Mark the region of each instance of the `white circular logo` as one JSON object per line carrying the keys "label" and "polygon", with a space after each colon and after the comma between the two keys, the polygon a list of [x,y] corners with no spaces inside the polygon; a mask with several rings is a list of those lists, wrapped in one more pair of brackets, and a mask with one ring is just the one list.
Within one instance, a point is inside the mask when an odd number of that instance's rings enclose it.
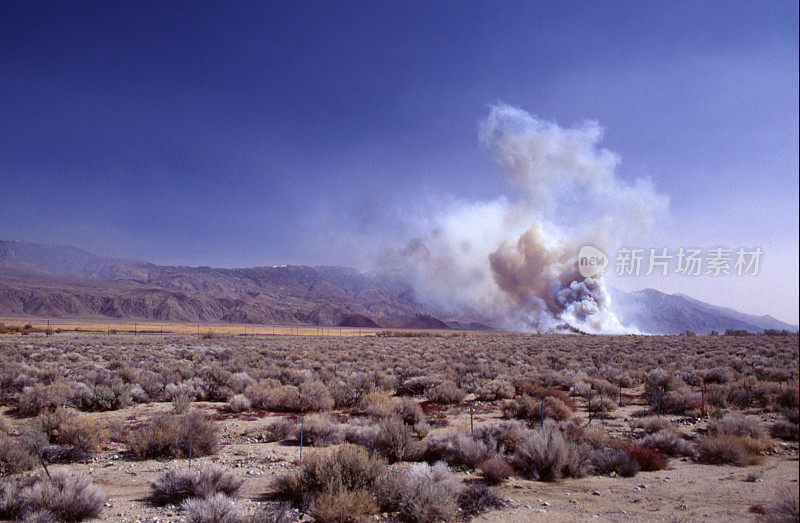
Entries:
{"label": "white circular logo", "polygon": [[578,259],[578,269],[581,275],[585,278],[590,278],[598,276],[604,271],[608,264],[608,258],[602,251],[592,246],[587,245],[580,248]]}

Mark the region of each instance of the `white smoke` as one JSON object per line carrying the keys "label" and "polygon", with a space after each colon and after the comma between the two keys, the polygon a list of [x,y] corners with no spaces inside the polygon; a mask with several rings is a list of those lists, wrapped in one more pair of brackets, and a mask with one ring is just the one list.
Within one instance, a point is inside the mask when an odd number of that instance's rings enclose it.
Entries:
{"label": "white smoke", "polygon": [[494,105],[481,128],[480,137],[516,190],[513,195],[486,202],[455,204],[445,212],[423,221],[415,238],[388,259],[391,266],[404,272],[414,285],[418,299],[448,312],[471,312],[503,323],[504,327],[526,330],[547,331],[569,328],[592,333],[627,332],[613,314],[602,277],[583,278],[577,269],[577,256],[581,245],[592,245],[608,253],[630,235],[647,229],[655,217],[666,209],[668,199],[656,193],[650,182],[640,179],[629,185],[614,174],[619,158],[612,152],[599,147],[603,129],[594,121],[569,130],[507,105]]}

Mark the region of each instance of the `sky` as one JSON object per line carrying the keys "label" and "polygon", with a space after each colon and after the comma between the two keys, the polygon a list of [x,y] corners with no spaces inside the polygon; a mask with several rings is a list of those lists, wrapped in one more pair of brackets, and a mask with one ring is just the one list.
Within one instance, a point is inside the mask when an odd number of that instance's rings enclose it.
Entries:
{"label": "sky", "polygon": [[103,255],[174,264],[238,267],[291,263],[372,266],[377,244],[404,242],[415,221],[458,201],[489,201],[512,191],[478,134],[493,104],[504,103],[565,127],[596,120],[604,130],[602,145],[620,157],[617,174],[622,180],[649,178],[658,192],[669,197],[669,212],[637,245],[644,247],[761,247],[764,252],[759,277],[609,277],[623,290],[651,287],[798,323],[798,2],[286,2],[20,2],[0,4],[0,238],[72,245]]}

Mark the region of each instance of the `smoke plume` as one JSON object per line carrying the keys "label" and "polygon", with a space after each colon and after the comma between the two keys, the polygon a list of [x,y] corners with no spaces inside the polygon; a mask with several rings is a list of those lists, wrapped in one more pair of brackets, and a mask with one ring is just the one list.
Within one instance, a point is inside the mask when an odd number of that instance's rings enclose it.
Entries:
{"label": "smoke plume", "polygon": [[494,105],[480,129],[480,141],[491,153],[513,189],[508,196],[485,202],[459,203],[420,224],[415,238],[388,258],[391,266],[404,272],[414,286],[418,299],[446,312],[463,314],[471,312],[513,329],[544,331],[573,329],[593,333],[627,332],[614,315],[602,276],[585,279],[578,270],[577,262],[579,247],[589,244],[610,254],[623,240],[650,227],[655,217],[667,208],[667,200],[642,178],[629,185],[614,174],[620,158],[610,151],[599,147],[603,129],[595,122],[588,122],[569,130],[508,105]]}

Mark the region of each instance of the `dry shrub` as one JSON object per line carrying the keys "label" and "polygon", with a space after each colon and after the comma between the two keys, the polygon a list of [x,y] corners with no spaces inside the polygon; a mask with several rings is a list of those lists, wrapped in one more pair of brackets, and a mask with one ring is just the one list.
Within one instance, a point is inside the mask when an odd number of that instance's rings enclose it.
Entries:
{"label": "dry shrub", "polygon": [[71,409],[60,407],[51,412],[44,412],[37,417],[34,425],[38,430],[46,435],[51,443],[56,443],[62,425],[69,419],[77,415],[77,412]]}
{"label": "dry shrub", "polygon": [[769,429],[770,433],[773,437],[789,441],[797,441],[800,437],[800,425],[786,420],[781,420],[772,424]]}
{"label": "dry shrub", "polygon": [[477,391],[476,394],[479,399],[483,401],[494,401],[502,399],[509,399],[514,397],[515,391],[514,387],[510,382],[503,380],[496,379],[487,382],[480,386]]}
{"label": "dry shrub", "polygon": [[308,454],[301,463],[299,469],[278,477],[273,484],[278,495],[293,502],[298,507],[306,509],[315,497],[325,494],[331,494],[347,490],[356,490],[367,489],[374,485],[378,477],[385,473],[387,467],[385,461],[370,456],[364,448],[350,444],[344,444],[335,450],[329,452],[319,451]]}
{"label": "dry shrub", "polygon": [[700,462],[711,464],[732,464],[738,466],[745,466],[759,463],[762,459],[762,453],[773,447],[774,443],[771,438],[756,420],[737,414],[728,414],[720,420],[709,425],[708,433],[696,442]]}
{"label": "dry shrub", "polygon": [[378,512],[378,507],[372,494],[365,488],[354,490],[342,490],[331,493],[324,493],[317,497],[311,507],[310,512],[315,521],[322,523],[355,523],[364,521],[367,517]]}
{"label": "dry shrub", "polygon": [[192,397],[187,394],[178,394],[173,396],[171,400],[174,414],[183,414],[188,411],[191,406],[192,402]]}
{"label": "dry shrub", "polygon": [[642,471],[650,471],[663,470],[667,465],[667,459],[657,450],[653,448],[641,445],[632,444],[624,447],[624,451],[637,461]]}
{"label": "dry shrub", "polygon": [[37,482],[22,491],[21,496],[27,511],[32,512],[39,512],[46,511],[53,515],[56,520],[63,521],[79,521],[99,517],[107,498],[103,492],[93,484],[90,476],[64,468],[52,470],[49,478],[38,478]]}
{"label": "dry shrub", "polygon": [[250,411],[252,407],[250,400],[246,396],[242,394],[235,394],[228,402],[228,408],[231,412],[238,413]]}
{"label": "dry shrub", "polygon": [[559,424],[560,429],[567,439],[577,443],[585,443],[596,449],[602,449],[612,444],[613,440],[605,429],[598,424],[582,427],[570,420],[571,421],[564,421]]}
{"label": "dry shrub", "polygon": [[762,438],[766,436],[766,432],[760,425],[757,420],[735,413],[728,413],[720,420],[709,424],[708,431],[712,434],[724,434],[736,436],[747,436],[756,439]]}
{"label": "dry shrub", "polygon": [[372,448],[391,463],[399,461],[407,461],[419,459],[422,452],[422,445],[415,439],[413,431],[409,426],[404,423],[402,419],[397,416],[389,416],[378,421],[378,428]]}
{"label": "dry shrub", "polygon": [[462,390],[452,381],[445,381],[433,387],[427,391],[426,396],[427,400],[434,403],[447,404],[453,404],[462,402],[466,398],[466,393]]}
{"label": "dry shrub", "polygon": [[57,443],[64,445],[70,445],[81,449],[89,454],[96,452],[106,446],[110,439],[110,431],[106,424],[89,416],[76,416],[68,418],[60,425],[55,439]]}
{"label": "dry shrub", "polygon": [[532,397],[525,395],[509,401],[504,406],[503,411],[503,415],[508,418],[522,419],[530,423],[541,423],[543,414],[545,419],[566,420],[571,418],[573,411],[560,399],[554,396],[546,396],[542,399]]}
{"label": "dry shrub", "polygon": [[407,473],[404,484],[400,487],[399,512],[400,519],[407,522],[418,523],[437,521],[448,521],[456,519],[458,515],[458,507],[456,499],[460,489],[459,481],[448,471],[446,465],[440,462],[432,466],[423,463],[414,465]]}
{"label": "dry shrub", "polygon": [[765,448],[765,443],[763,439],[756,439],[749,436],[740,436],[718,433],[705,435],[698,439],[697,446],[698,458],[700,462],[708,464],[729,464],[737,466],[745,466],[757,464],[763,460],[761,454]]}
{"label": "dry shrub", "polygon": [[198,411],[189,411],[183,414],[163,414],[155,417],[150,424],[130,433],[128,440],[128,446],[132,455],[139,459],[178,458],[188,457],[191,449],[192,456],[197,457],[214,454],[218,445],[218,436],[217,429],[211,421]]}
{"label": "dry shrub", "polygon": [[641,429],[647,434],[652,434],[664,430],[674,431],[676,429],[668,419],[656,416],[648,416],[641,418],[632,420],[629,422],[632,429]]}
{"label": "dry shrub", "polygon": [[575,401],[567,392],[551,386],[545,387],[537,386],[532,390],[531,395],[536,398],[543,399],[550,397],[560,400],[573,413],[577,408]]}
{"label": "dry shrub", "polygon": [[795,409],[783,408],[782,407],[781,412],[785,419],[791,423],[796,424],[800,423],[800,409],[794,408]]}
{"label": "dry shrub", "polygon": [[327,387],[320,381],[313,380],[304,382],[299,386],[299,403],[296,409],[302,412],[313,411],[326,411],[332,409],[335,403]]}
{"label": "dry shrub", "polygon": [[700,394],[695,392],[688,387],[682,387],[679,389],[671,392],[663,396],[661,402],[661,412],[666,413],[682,415],[688,413],[699,412],[701,408],[701,401]]}
{"label": "dry shrub", "polygon": [[243,523],[247,520],[239,509],[235,500],[221,493],[216,493],[204,498],[190,498],[183,501],[181,507],[186,513],[188,523]]}
{"label": "dry shrub", "polygon": [[777,397],[776,402],[780,407],[788,409],[797,409],[800,404],[800,390],[797,385],[788,387],[780,392]]}
{"label": "dry shrub", "polygon": [[257,383],[252,383],[245,388],[244,394],[250,401],[253,408],[265,410],[276,410],[292,412],[309,412],[330,410],[335,404],[334,400],[325,384],[317,380],[311,380],[301,383],[299,387],[291,385],[282,385],[274,380],[263,380]]}
{"label": "dry shrub", "polygon": [[49,463],[64,463],[87,462],[92,456],[80,446],[49,446],[41,448],[36,451],[41,457],[45,461]]}
{"label": "dry shrub", "polygon": [[291,438],[296,437],[298,429],[296,423],[293,422],[285,418],[279,418],[258,431],[258,440],[269,442],[283,441]]}
{"label": "dry shrub", "polygon": [[438,380],[429,376],[414,376],[403,381],[398,388],[398,394],[415,396],[423,394],[438,383]]}
{"label": "dry shrub", "polygon": [[460,516],[456,498],[460,490],[460,482],[451,474],[443,462],[439,462],[434,465],[422,464],[414,465],[405,473],[390,469],[378,479],[373,488],[373,493],[377,499],[382,511],[396,513],[400,521],[412,522],[451,521]]}
{"label": "dry shrub", "polygon": [[395,400],[393,408],[395,414],[399,416],[403,421],[405,423],[412,426],[425,422],[425,417],[421,407],[417,402],[410,398],[404,397]]}
{"label": "dry shrub", "polygon": [[733,371],[728,367],[721,367],[721,366],[706,370],[702,374],[702,380],[707,384],[725,384],[733,379]]}
{"label": "dry shrub", "polygon": [[640,463],[629,454],[623,450],[617,449],[606,449],[595,452],[592,460],[592,464],[596,473],[603,474],[608,474],[613,472],[623,477],[631,477],[636,475],[641,469]]}
{"label": "dry shrub", "polygon": [[235,497],[242,483],[241,479],[227,472],[223,467],[215,465],[208,465],[192,469],[173,469],[167,470],[160,474],[157,479],[151,482],[151,499],[155,504],[162,505],[170,503],[177,503],[192,497],[201,498],[220,493],[230,497]]}
{"label": "dry shrub", "polygon": [[41,384],[36,384],[25,389],[19,398],[17,407],[20,414],[27,416],[34,416],[46,411],[51,411],[57,408],[70,405],[74,394],[74,384],[63,380],[59,380],[47,385]]}
{"label": "dry shrub", "polygon": [[475,431],[475,438],[481,441],[486,447],[488,452],[494,454],[513,454],[516,449],[523,441],[529,430],[520,422],[516,420],[509,420],[478,427]]}
{"label": "dry shrub", "polygon": [[691,457],[695,454],[694,450],[690,443],[681,438],[672,430],[667,429],[663,429],[643,438],[642,445],[656,449],[666,456],[673,457],[687,456]]}
{"label": "dry shrub", "polygon": [[118,380],[110,384],[97,385],[89,390],[87,395],[82,394],[75,398],[76,407],[85,411],[107,411],[116,410],[126,407],[132,403],[129,387]]}
{"label": "dry shrub", "polygon": [[646,375],[644,382],[644,397],[649,404],[654,407],[658,406],[659,397],[663,398],[671,391],[682,385],[681,381],[674,376],[671,372],[664,371],[663,369],[654,369]]}
{"label": "dry shrub", "polygon": [[780,494],[780,500],[776,503],[768,507],[766,511],[767,521],[771,523],[795,523],[800,520],[800,503],[797,489],[788,488]]}
{"label": "dry shrub", "polygon": [[23,510],[23,501],[21,495],[21,488],[17,481],[12,480],[10,481],[0,481],[0,520],[18,520]]}
{"label": "dry shrub", "polygon": [[251,407],[257,409],[266,410],[275,407],[274,400],[274,391],[280,387],[280,383],[273,379],[269,379],[251,383],[244,389],[243,395],[249,399],[251,403]]}
{"label": "dry shrub", "polygon": [[482,477],[487,484],[492,485],[499,485],[509,478],[515,473],[514,469],[507,459],[498,456],[492,456],[480,462],[477,467],[480,471]]}
{"label": "dry shrub", "polygon": [[573,442],[565,439],[555,423],[548,421],[541,430],[531,431],[517,449],[514,455],[515,468],[528,478],[544,481],[553,481],[566,477],[583,477],[587,472],[590,464],[591,448],[587,445]]}
{"label": "dry shrub", "polygon": [[447,432],[429,435],[425,440],[426,448],[424,456],[428,462],[442,461],[452,466],[464,466],[472,468],[488,457],[488,451],[485,445],[480,441],[458,432]]}
{"label": "dry shrub", "polygon": [[596,413],[607,413],[612,412],[618,408],[617,402],[609,396],[601,395],[595,398],[589,403],[588,408],[589,412]]}
{"label": "dry shrub", "polygon": [[315,414],[304,417],[302,425],[302,432],[303,444],[319,447],[334,445],[343,442],[343,433],[339,424],[328,415]]}
{"label": "dry shrub", "polygon": [[5,475],[14,474],[32,469],[36,464],[35,456],[19,442],[17,438],[12,438],[0,433],[0,474]]}
{"label": "dry shrub", "polygon": [[400,507],[407,482],[407,477],[405,473],[396,468],[394,469],[387,469],[385,473],[378,477],[376,481],[371,488],[372,492],[375,497],[382,512],[398,512]]}
{"label": "dry shrub", "polygon": [[257,510],[253,517],[245,520],[249,522],[270,523],[295,523],[297,520],[293,511],[290,503],[283,501],[268,501],[262,504],[261,508]]}
{"label": "dry shrub", "polygon": [[347,408],[357,406],[363,397],[375,389],[375,377],[364,373],[356,373],[353,375],[347,376],[345,380],[339,379],[326,381],[326,384],[335,402],[335,407],[340,408]]}
{"label": "dry shrub", "polygon": [[362,397],[359,403],[360,408],[369,415],[375,418],[380,418],[389,416],[394,413],[395,407],[393,400],[385,394],[380,392],[371,392]]}
{"label": "dry shrub", "polygon": [[504,500],[485,485],[481,483],[473,483],[462,490],[458,496],[457,501],[463,517],[468,518],[476,517],[490,510],[502,508],[505,504]]}

